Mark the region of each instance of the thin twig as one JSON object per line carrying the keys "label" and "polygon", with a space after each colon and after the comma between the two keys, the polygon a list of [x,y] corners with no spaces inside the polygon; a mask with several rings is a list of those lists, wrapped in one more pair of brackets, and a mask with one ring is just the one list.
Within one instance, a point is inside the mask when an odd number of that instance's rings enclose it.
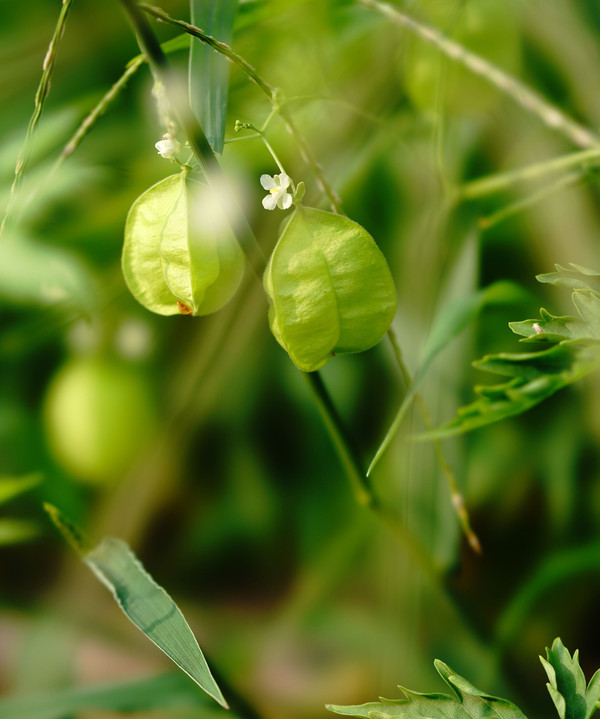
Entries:
{"label": "thin twig", "polygon": [[200,29],[186,22],[171,17],[160,8],[140,3],[139,6],[144,12],[162,22],[175,26],[206,44],[225,56],[244,71],[249,78],[260,88],[267,97],[283,122],[287,130],[293,137],[303,159],[313,172],[320,188],[328,198],[331,208],[335,212],[341,212],[341,200],[326,178],[322,168],[312,153],[305,139],[295,125],[289,112],[283,105],[280,99],[278,90],[262,78],[256,71],[245,59],[226,44],[217,40]]}
{"label": "thin twig", "polygon": [[467,200],[478,199],[510,188],[518,183],[540,179],[546,175],[580,166],[583,170],[588,165],[600,161],[600,146],[591,149],[568,154],[563,156],[510,171],[495,174],[465,183],[458,191],[458,197]]}
{"label": "thin twig", "polygon": [[45,100],[49,92],[51,79],[58,51],[64,32],[72,0],[62,0],[61,9],[54,32],[42,65],[42,75],[35,96],[33,113],[30,119],[25,139],[17,160],[7,208],[0,229],[0,235],[3,233],[10,220],[13,211],[18,190],[31,157],[31,141],[41,116]]}
{"label": "thin twig", "polygon": [[584,148],[596,147],[600,142],[600,136],[575,121],[524,83],[505,72],[484,58],[468,50],[463,46],[447,37],[436,29],[411,17],[398,9],[398,7],[379,0],[356,0],[356,2],[368,8],[375,10],[390,19],[394,24],[404,27],[425,41],[435,46],[449,58],[461,64],[474,74],[484,79],[508,96],[527,111],[537,116],[544,124],[560,133],[577,146]]}

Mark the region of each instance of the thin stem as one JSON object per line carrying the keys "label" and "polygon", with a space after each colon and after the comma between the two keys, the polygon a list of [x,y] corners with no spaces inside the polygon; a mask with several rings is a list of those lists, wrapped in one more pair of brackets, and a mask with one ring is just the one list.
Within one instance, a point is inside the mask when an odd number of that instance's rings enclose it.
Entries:
{"label": "thin stem", "polygon": [[200,29],[184,21],[175,19],[159,8],[140,3],[138,8],[160,21],[172,25],[195,37],[226,57],[244,71],[249,78],[262,90],[283,122],[287,130],[293,137],[303,159],[313,172],[320,188],[327,197],[333,212],[341,212],[341,200],[326,178],[322,168],[315,158],[306,141],[295,125],[288,111],[284,106],[279,91],[263,79],[249,63],[229,46],[217,40]]}
{"label": "thin stem", "polygon": [[513,216],[528,209],[538,203],[558,192],[574,185],[581,181],[582,177],[580,172],[573,172],[532,194],[520,201],[512,203],[491,215],[481,218],[478,223],[480,228],[484,230],[488,229]]}
{"label": "thin stem", "polygon": [[592,164],[600,159],[600,146],[591,149],[573,153],[511,171],[495,174],[472,181],[459,188],[459,198],[470,200],[476,199],[509,189],[520,182],[536,180],[542,178],[546,175],[580,166],[584,169],[586,164]]}
{"label": "thin stem", "polygon": [[[140,48],[148,60],[160,92],[164,93],[181,128],[201,168],[210,184],[217,188],[217,198],[223,192],[226,182],[220,167],[203,130],[190,109],[186,89],[182,84],[179,77],[171,72],[167,59],[146,18],[134,0],[120,0],[136,33]],[[261,279],[266,263],[261,249],[244,215],[235,202],[229,202],[226,213],[230,221],[234,232],[257,278]],[[232,197],[232,193],[226,192]]]}
{"label": "thin stem", "polygon": [[31,157],[31,141],[41,116],[45,100],[49,92],[51,79],[58,51],[66,25],[67,18],[72,4],[72,0],[62,0],[62,5],[55,29],[42,65],[42,76],[35,96],[33,113],[30,119],[25,139],[17,160],[13,181],[10,192],[8,204],[0,230],[0,235],[3,233],[9,222],[15,206],[16,195]]}
{"label": "thin stem", "polygon": [[105,94],[97,104],[84,119],[74,134],[64,147],[53,169],[53,173],[62,162],[74,153],[84,138],[92,128],[96,122],[106,111],[110,105],[124,88],[129,80],[145,62],[145,58],[138,56],[129,64],[124,72]]}
{"label": "thin stem", "polygon": [[351,484],[358,503],[369,508],[373,508],[378,504],[370,481],[364,472],[357,448],[354,442],[349,436],[345,428],[320,375],[316,372],[304,373],[317,405],[317,406]]}
{"label": "thin stem", "polygon": [[449,58],[461,64],[471,72],[487,81],[508,96],[525,110],[538,117],[544,124],[560,133],[575,145],[583,148],[596,147],[600,142],[600,136],[575,121],[532,89],[482,57],[468,50],[458,43],[448,38],[436,29],[411,17],[400,11],[398,7],[378,0],[356,0],[356,2],[368,8],[375,10],[390,19],[394,24],[404,27],[425,41],[435,46]]}

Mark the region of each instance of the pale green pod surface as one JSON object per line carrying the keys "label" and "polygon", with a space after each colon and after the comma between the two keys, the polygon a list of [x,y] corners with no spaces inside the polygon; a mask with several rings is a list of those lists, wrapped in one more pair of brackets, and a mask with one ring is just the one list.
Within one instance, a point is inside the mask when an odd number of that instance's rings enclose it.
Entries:
{"label": "pale green pod surface", "polygon": [[186,171],[164,179],[144,192],[132,205],[126,223],[122,263],[126,283],[136,299],[148,309],[162,315],[184,314],[203,315],[216,311],[226,304],[236,291],[243,275],[244,261],[242,251],[220,211],[220,204],[209,187],[190,180]]}
{"label": "pale green pod surface", "polygon": [[264,287],[271,301],[269,317],[272,332],[299,369],[310,372],[322,367],[333,354],[361,352],[377,344],[387,331],[396,311],[396,294],[391,273],[386,260],[370,235],[359,225],[346,217],[315,209],[299,206],[287,224],[271,256],[264,278]]}

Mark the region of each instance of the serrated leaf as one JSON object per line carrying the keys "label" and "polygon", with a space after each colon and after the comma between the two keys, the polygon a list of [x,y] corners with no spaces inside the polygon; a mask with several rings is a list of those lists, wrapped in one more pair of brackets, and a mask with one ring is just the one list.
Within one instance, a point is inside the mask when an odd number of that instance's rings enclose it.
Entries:
{"label": "serrated leaf", "polygon": [[209,187],[191,180],[187,171],[166,178],[145,191],[132,205],[126,223],[122,262],[124,276],[129,289],[139,302],[148,309],[162,315],[186,314],[205,315],[216,311],[226,304],[237,290],[243,276],[244,264],[243,253],[220,210],[221,204]]}
{"label": "serrated leaf", "polygon": [[221,692],[212,675],[196,639],[181,612],[169,595],[150,576],[124,541],[109,537],[83,556],[83,560],[105,586],[110,590],[121,609],[136,626],[181,669],[197,683],[203,690],[223,707],[228,708]]}
{"label": "serrated leaf", "polygon": [[581,339],[589,337],[589,333],[582,320],[572,316],[554,316],[542,307],[539,319],[516,322],[510,322],[509,327],[514,333],[526,338],[522,341],[560,342],[565,339]]}
{"label": "serrated leaf", "polygon": [[[223,152],[226,117],[228,86],[228,62],[225,57],[196,38],[192,38],[190,49],[189,78],[190,104],[214,152],[219,153]],[[230,44],[238,4],[238,0],[190,0],[191,22],[219,41]]]}
{"label": "serrated leaf", "polygon": [[571,270],[556,264],[557,272],[536,277],[542,282],[548,282],[573,289],[572,298],[580,318],[568,316],[554,316],[542,307],[539,319],[508,323],[511,330],[522,337],[522,342],[551,344],[551,348],[538,352],[490,355],[474,363],[476,368],[514,378],[508,383],[474,388],[480,399],[459,409],[455,418],[432,432],[421,435],[419,439],[430,439],[463,433],[509,417],[523,413],[566,386],[577,381],[600,366],[600,294],[590,287],[588,280],[600,278],[600,273],[573,264]]}
{"label": "serrated leaf", "polygon": [[574,289],[583,289],[600,290],[600,273],[594,270],[572,263],[570,263],[570,269],[559,264],[555,264],[556,271],[551,273],[537,274],[536,279],[542,283],[548,283],[563,287]]}
{"label": "serrated leaf", "polygon": [[344,216],[316,209],[298,206],[286,225],[270,258],[264,277],[264,285],[271,302],[270,323],[273,334],[299,369],[309,372],[319,369],[335,354],[362,352],[378,343],[388,330],[396,309],[396,294],[390,270],[384,257],[371,236],[361,226]]}
{"label": "serrated leaf", "polygon": [[396,415],[367,470],[368,477],[377,464],[398,430],[429,368],[438,355],[474,320],[485,306],[510,302],[523,293],[515,283],[499,281],[483,289],[448,303],[436,316],[421,355],[418,369]]}
{"label": "serrated leaf", "polygon": [[444,663],[436,659],[435,666],[439,674],[454,692],[454,696],[438,693],[421,694],[399,686],[405,698],[398,700],[381,699],[380,702],[373,702],[361,705],[347,706],[327,705],[327,709],[335,713],[348,716],[365,717],[369,719],[387,719],[393,717],[401,717],[405,719],[482,719],[525,719],[525,715],[511,702],[482,692]]}
{"label": "serrated leaf", "polygon": [[578,649],[572,657],[560,638],[555,638],[551,648],[546,648],[547,659],[539,657],[549,679],[547,686],[549,692],[561,719],[589,719],[596,708],[596,703],[600,697],[600,670],[596,672],[586,687],[585,677],[579,663]]}
{"label": "serrated leaf", "polygon": [[62,719],[68,716],[74,716],[86,711],[121,712],[152,712],[159,709],[177,709],[202,707],[202,717],[210,716],[209,700],[189,678],[180,673],[173,673],[125,683],[111,684],[86,688],[69,688],[32,695],[7,697],[0,700],[0,719]]}

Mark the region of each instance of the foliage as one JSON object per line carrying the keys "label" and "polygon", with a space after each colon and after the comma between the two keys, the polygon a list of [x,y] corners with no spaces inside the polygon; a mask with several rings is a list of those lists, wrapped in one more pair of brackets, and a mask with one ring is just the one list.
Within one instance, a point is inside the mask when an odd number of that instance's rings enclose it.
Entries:
{"label": "foliage", "polygon": [[539,319],[508,323],[513,332],[523,337],[522,342],[551,347],[540,351],[489,355],[474,363],[476,368],[509,377],[510,381],[500,384],[475,387],[481,398],[470,405],[460,408],[456,418],[441,427],[428,436],[443,437],[471,430],[525,412],[563,388],[579,380],[600,366],[600,295],[589,283],[599,276],[595,271],[575,265],[570,269],[556,265],[557,272],[537,276],[538,281],[573,288],[572,299],[580,317],[553,315],[541,307]]}
{"label": "foliage", "polygon": [[[0,85],[3,100],[0,193],[6,212],[0,235],[0,682],[0,716],[56,719],[95,711],[176,719],[222,715],[226,711],[183,673],[165,676],[171,661],[148,644],[143,629],[218,699],[221,691],[239,719],[319,719],[325,700],[355,706],[382,691],[399,671],[409,686],[427,686],[432,656],[442,656],[489,695],[437,663],[454,696],[434,695],[449,712],[513,709],[491,696],[509,696],[532,717],[549,701],[528,658],[559,633],[579,648],[591,667],[600,665],[594,632],[598,602],[600,487],[598,347],[600,336],[598,268],[600,80],[592,71],[600,58],[600,15],[595,2],[471,0],[287,0],[165,0],[164,9],[131,0],[115,3],[6,3],[0,37],[6,67]],[[562,719],[587,719],[595,702],[597,678],[587,688],[574,658],[556,642],[549,651],[550,686]],[[133,633],[104,589],[64,547],[41,507],[60,506],[65,533],[143,631]],[[466,402],[477,379],[471,359],[483,356],[480,367],[503,375],[440,432],[434,429]],[[374,703],[375,711],[429,710],[431,695],[406,691],[402,701]],[[570,290],[576,310],[561,307],[560,287]],[[585,391],[556,391],[585,377]],[[85,534],[116,539],[85,546]],[[558,261],[556,272],[531,278]]]}
{"label": "foliage", "polygon": [[[374,719],[428,717],[435,719],[439,717],[491,717],[495,719],[524,719],[525,715],[510,701],[491,696],[479,690],[441,661],[435,660],[435,668],[454,693],[454,697],[444,694],[422,694],[400,687],[406,698],[399,700],[386,700],[355,706],[342,706],[328,705],[328,709],[336,714]],[[540,658],[550,680],[547,686],[561,719],[574,718],[589,719],[595,710],[600,694],[600,670],[594,675],[586,689],[584,676],[578,661],[578,651],[571,657],[559,638],[555,638],[551,649],[547,649],[547,660]]]}

